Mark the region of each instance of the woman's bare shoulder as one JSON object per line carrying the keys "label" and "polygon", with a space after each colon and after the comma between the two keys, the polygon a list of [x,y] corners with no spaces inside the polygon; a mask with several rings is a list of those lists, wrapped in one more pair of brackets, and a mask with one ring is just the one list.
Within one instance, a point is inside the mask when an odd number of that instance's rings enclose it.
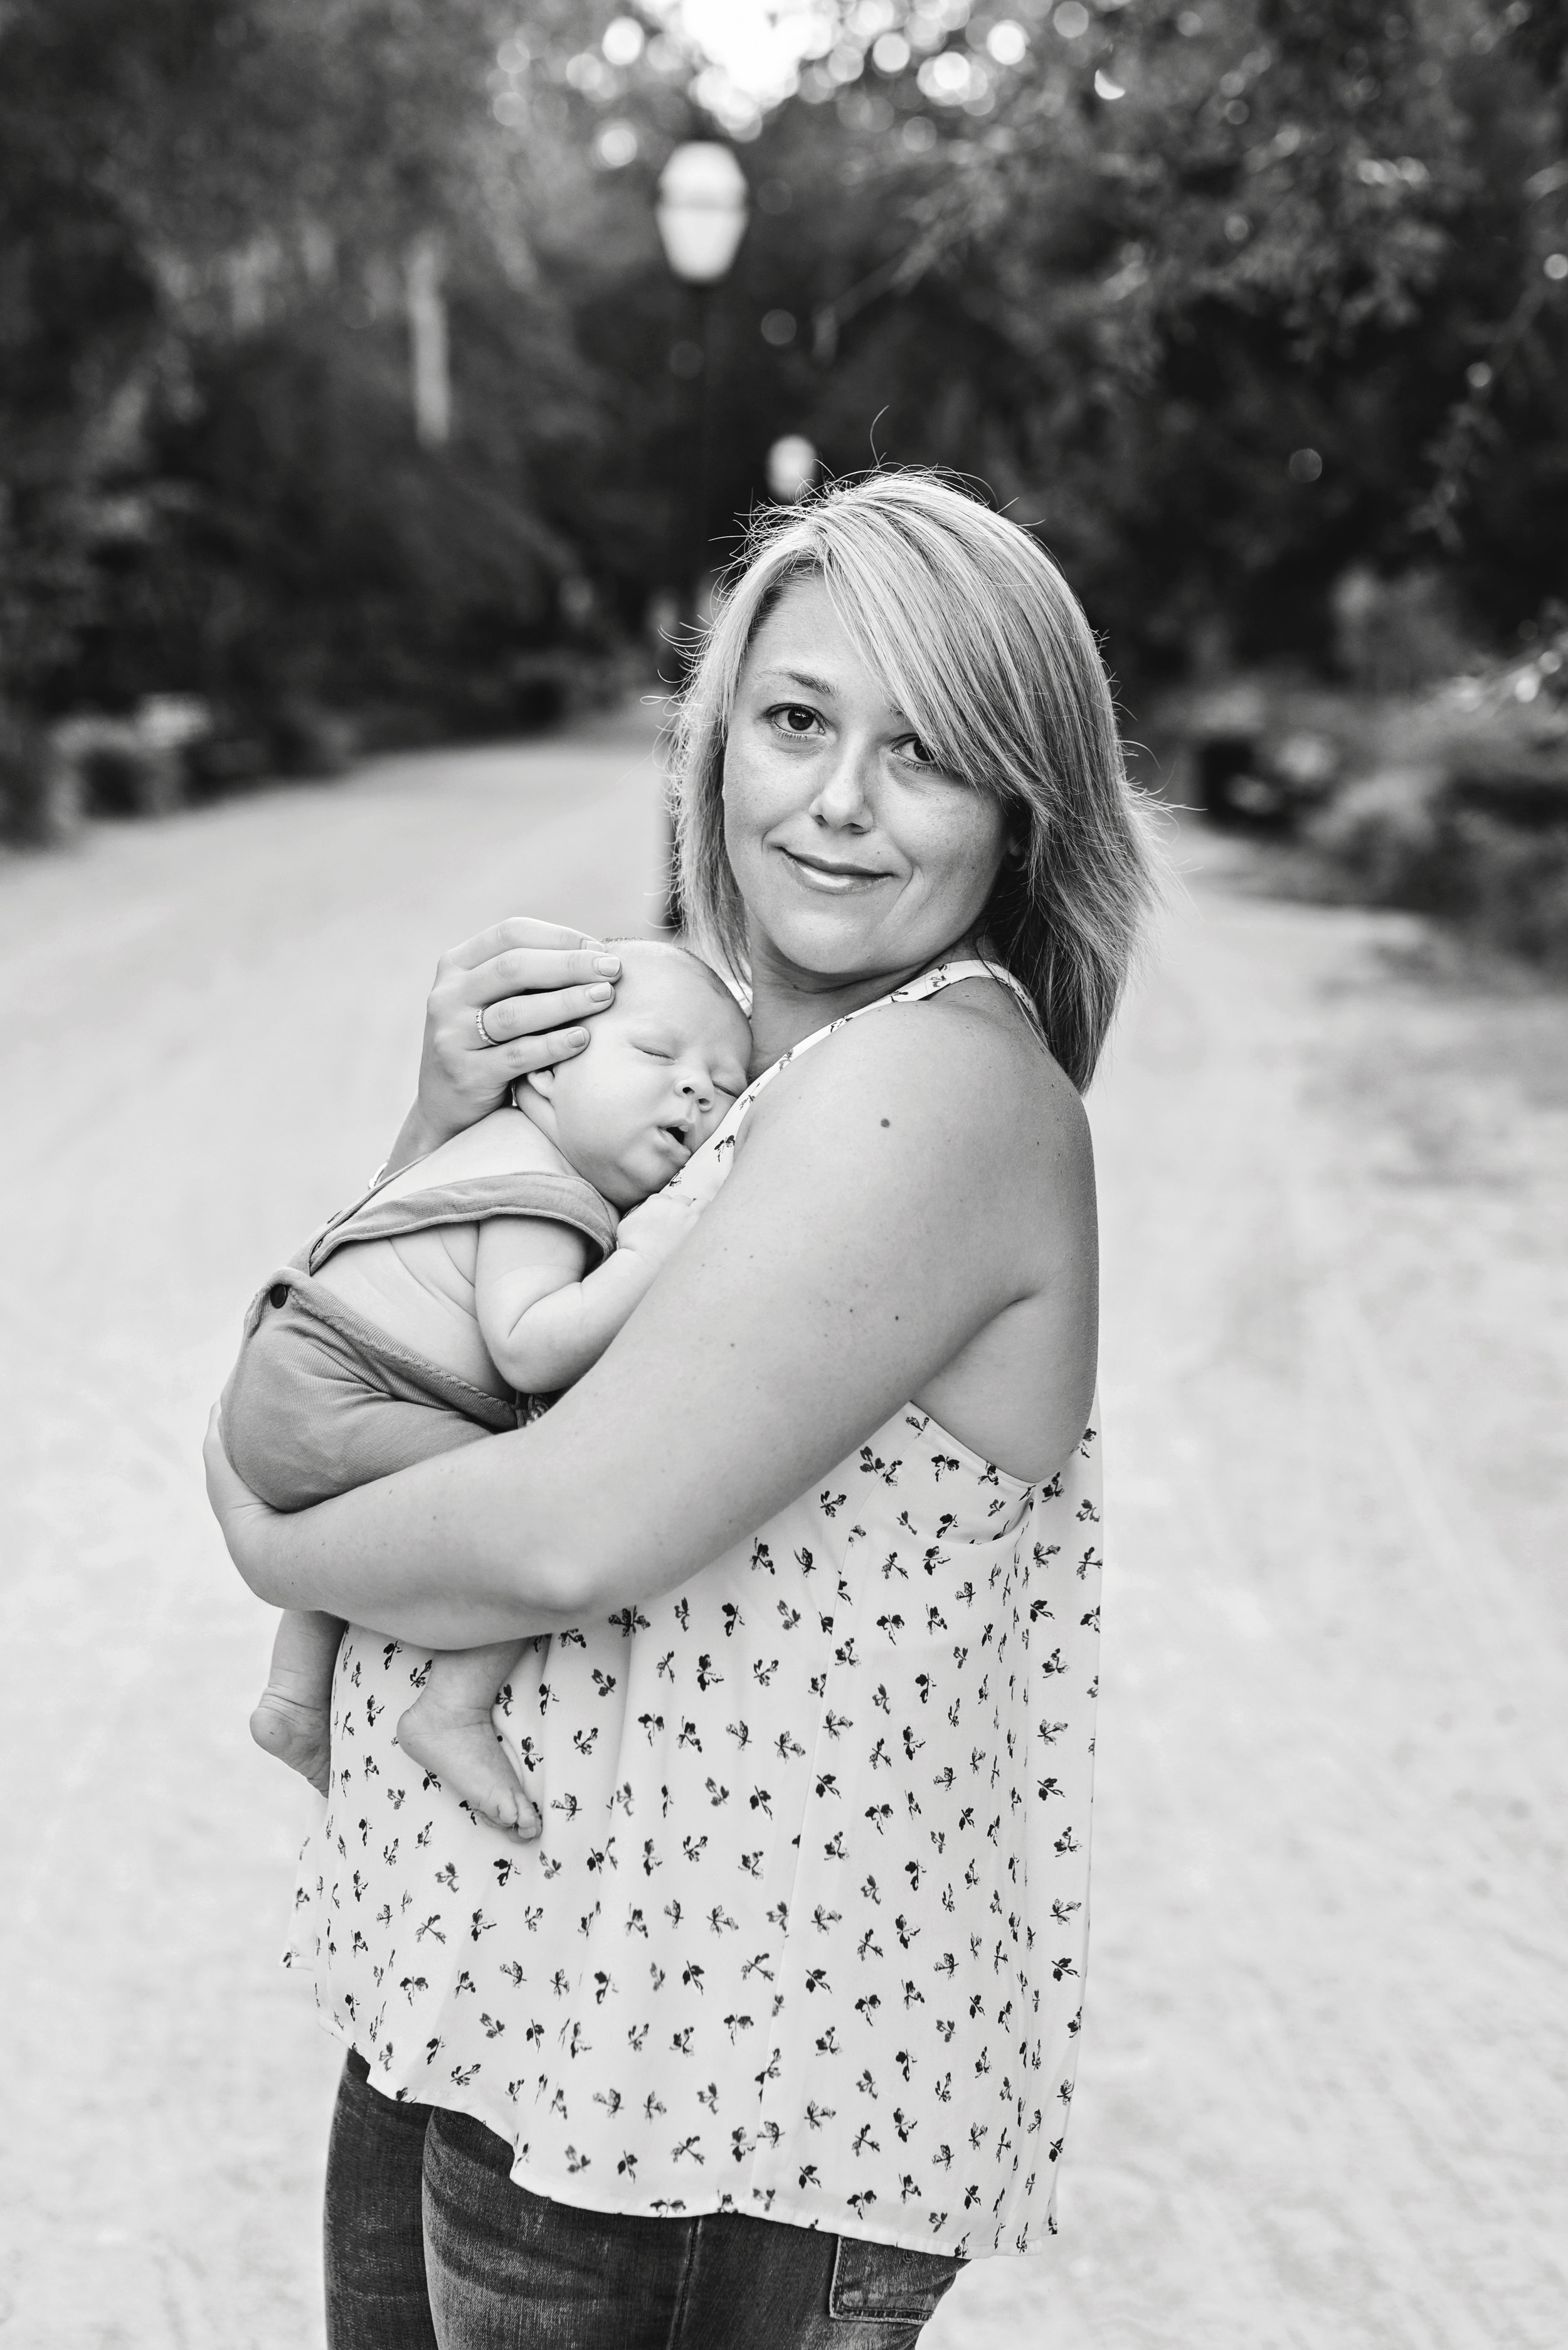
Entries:
{"label": "woman's bare shoulder", "polygon": [[786,1068],[759,1098],[752,1117],[756,1128],[793,1142],[793,1134],[903,1139],[929,1156],[933,1178],[944,1168],[973,1185],[993,1182],[1022,1201],[1092,1182],[1092,1154],[1087,1119],[1079,1096],[1007,991],[995,982],[960,982],[936,997],[885,1007],[848,1023]]}
{"label": "woman's bare shoulder", "polygon": [[1013,1120],[1044,1121],[1087,1135],[1087,1122],[1077,1093],[1012,995],[998,982],[961,981],[935,997],[882,1007],[854,1019],[792,1063],[759,1098],[753,1116],[787,1114],[793,1105],[850,1093],[868,1081],[909,1101],[923,1095],[951,1103],[992,1129],[1005,1130]]}

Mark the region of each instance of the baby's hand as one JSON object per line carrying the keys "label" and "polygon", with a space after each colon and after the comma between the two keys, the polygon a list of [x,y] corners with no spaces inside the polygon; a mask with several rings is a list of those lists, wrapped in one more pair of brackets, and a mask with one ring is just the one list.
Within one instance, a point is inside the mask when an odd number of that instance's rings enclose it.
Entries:
{"label": "baby's hand", "polygon": [[698,1205],[679,1189],[669,1189],[654,1194],[620,1221],[617,1233],[618,1253],[628,1253],[647,1264],[650,1273],[665,1263],[691,1232],[699,1212]]}

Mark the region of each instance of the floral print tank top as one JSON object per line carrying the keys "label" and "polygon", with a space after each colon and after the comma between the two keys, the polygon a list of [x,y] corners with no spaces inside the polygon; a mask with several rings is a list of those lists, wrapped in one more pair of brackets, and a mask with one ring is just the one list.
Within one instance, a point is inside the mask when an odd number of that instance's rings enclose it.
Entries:
{"label": "floral print tank top", "polygon": [[[664,1596],[531,1646],[493,1717],[542,1812],[543,1835],[529,1848],[504,1843],[397,1748],[393,1728],[427,1669],[420,1650],[351,1626],[342,1642],[334,1695],[332,1794],[303,1854],[291,1962],[313,1973],[321,2013],[388,2095],[465,2111],[511,2144],[519,2184],[579,2208],[649,2215],[736,2210],[951,2255],[1025,2250],[1054,2227],[1054,2186],[1072,2095],[1084,1975],[1101,1551],[1096,1429],[1048,1483],[1023,1483],[909,1407],[753,1535]],[[746,1108],[794,1055],[764,1072],[676,1181],[706,1198],[722,1182]],[[909,1003],[991,968],[955,962],[879,1000]]]}

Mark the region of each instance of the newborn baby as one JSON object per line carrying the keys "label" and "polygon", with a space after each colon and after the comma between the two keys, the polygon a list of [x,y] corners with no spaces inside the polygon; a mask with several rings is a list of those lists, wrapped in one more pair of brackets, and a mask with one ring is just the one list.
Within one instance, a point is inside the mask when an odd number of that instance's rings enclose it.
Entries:
{"label": "newborn baby", "polygon": [[[225,1448],[235,1469],[271,1507],[294,1510],[527,1419],[603,1352],[691,1225],[692,1204],[656,1195],[721,1122],[746,1084],[751,1042],[747,1020],[722,982],[697,958],[668,943],[620,941],[624,974],[612,1006],[594,1018],[581,1055],[519,1082],[513,1100],[394,1177],[332,1223],[255,1298],[222,1405]],[[522,1840],[539,1825],[492,1728],[491,1709],[525,1645],[518,1640],[435,1656],[425,1685],[397,1727],[400,1746],[486,1820]],[[326,1615],[287,1612],[279,1626],[267,1687],[251,1720],[254,1737],[326,1793],[329,1765],[329,1692],[342,1624]]]}

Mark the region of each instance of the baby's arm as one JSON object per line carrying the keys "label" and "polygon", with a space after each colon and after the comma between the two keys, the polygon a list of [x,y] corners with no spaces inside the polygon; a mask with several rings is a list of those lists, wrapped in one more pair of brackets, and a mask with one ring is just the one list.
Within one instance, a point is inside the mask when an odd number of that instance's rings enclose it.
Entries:
{"label": "baby's arm", "polygon": [[475,1310],[486,1347],[502,1375],[519,1391],[548,1395],[570,1385],[597,1360],[647,1290],[658,1270],[689,1232],[698,1210],[682,1193],[657,1193],[620,1222],[616,1250],[595,1272],[582,1275],[587,1244],[570,1228],[533,1219],[492,1218],[479,1227],[475,1273]]}

